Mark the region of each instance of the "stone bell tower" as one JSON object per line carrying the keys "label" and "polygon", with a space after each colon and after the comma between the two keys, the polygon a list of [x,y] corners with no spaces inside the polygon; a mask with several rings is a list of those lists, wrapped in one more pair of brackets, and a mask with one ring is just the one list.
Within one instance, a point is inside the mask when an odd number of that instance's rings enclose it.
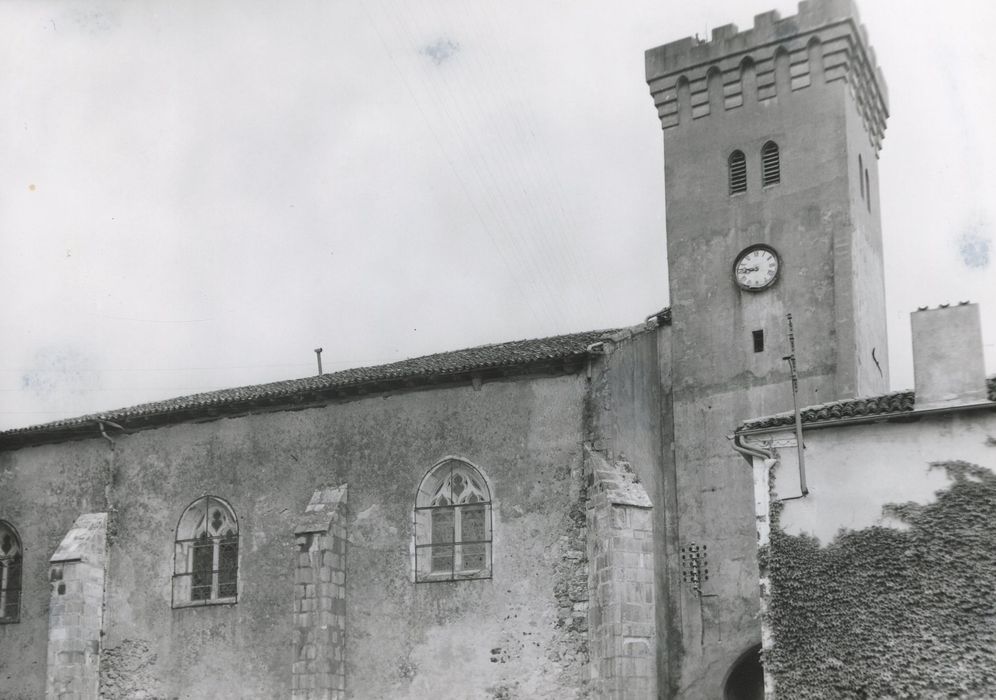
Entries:
{"label": "stone bell tower", "polygon": [[646,77],[663,127],[668,257],[671,299],[676,541],[667,550],[671,624],[661,687],[680,697],[723,697],[727,674],[760,638],[752,481],[726,438],[743,419],[792,409],[786,315],[794,317],[800,405],[888,391],[887,347],[877,161],[888,113],[886,87],[851,0],[813,0],[799,3],[798,15],[782,19],[775,11],[759,15],[745,32],[730,24],[713,30],[711,40],[687,38],[646,51]]}

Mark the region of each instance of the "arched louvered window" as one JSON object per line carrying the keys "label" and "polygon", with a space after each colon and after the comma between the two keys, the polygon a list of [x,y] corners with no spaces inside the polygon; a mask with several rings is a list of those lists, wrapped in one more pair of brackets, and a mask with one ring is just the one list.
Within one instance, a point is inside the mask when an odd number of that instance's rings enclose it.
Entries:
{"label": "arched louvered window", "polygon": [[191,503],[181,516],[176,533],[173,585],[173,607],[237,602],[238,548],[238,524],[233,510],[227,502],[214,496],[205,496]]}
{"label": "arched louvered window", "polygon": [[730,155],[728,160],[729,174],[729,194],[733,195],[746,192],[747,188],[747,182],[746,159],[744,153],[739,150],[735,150]]}
{"label": "arched louvered window", "polygon": [[780,182],[780,158],[778,145],[772,141],[767,141],[761,149],[762,171],[762,185],[765,187],[776,184]]}
{"label": "arched louvered window", "polygon": [[0,521],[0,624],[7,623],[14,623],[19,621],[19,608],[21,593],[22,551],[21,541],[14,527],[5,521]]}
{"label": "arched louvered window", "polygon": [[415,514],[415,560],[416,582],[465,580],[491,578],[492,531],[491,526],[491,495],[487,483],[481,473],[469,463],[455,458],[447,458],[434,467],[423,478],[416,495]]}

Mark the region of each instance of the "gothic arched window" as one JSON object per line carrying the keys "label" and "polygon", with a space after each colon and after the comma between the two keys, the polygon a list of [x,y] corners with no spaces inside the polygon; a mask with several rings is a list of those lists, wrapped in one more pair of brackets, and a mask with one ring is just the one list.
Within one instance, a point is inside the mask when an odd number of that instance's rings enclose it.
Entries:
{"label": "gothic arched window", "polygon": [[492,537],[491,518],[491,495],[486,481],[477,469],[463,460],[449,458],[440,462],[424,476],[417,492],[415,508],[415,560],[416,582],[491,578]]}
{"label": "gothic arched window", "polygon": [[173,586],[173,606],[181,606],[236,602],[237,596],[238,549],[238,524],[233,510],[227,502],[214,496],[205,496],[190,504],[180,518],[176,532]]}
{"label": "gothic arched window", "polygon": [[18,622],[21,591],[22,553],[21,541],[14,527],[5,521],[0,521],[0,624]]}
{"label": "gothic arched window", "polygon": [[739,150],[735,150],[730,155],[728,160],[729,174],[729,194],[732,195],[746,192],[747,188],[747,176],[746,159],[744,153]]}
{"label": "gothic arched window", "polygon": [[776,184],[780,182],[780,157],[778,145],[772,141],[768,141],[763,146],[761,150],[762,170],[762,185],[765,187]]}

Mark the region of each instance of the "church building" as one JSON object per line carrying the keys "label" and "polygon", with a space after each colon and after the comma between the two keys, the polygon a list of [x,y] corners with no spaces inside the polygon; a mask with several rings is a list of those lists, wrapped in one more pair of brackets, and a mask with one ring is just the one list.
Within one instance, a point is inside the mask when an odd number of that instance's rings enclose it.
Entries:
{"label": "church building", "polygon": [[[305,378],[197,394],[0,433],[0,694],[5,698],[726,698],[763,698],[761,601],[753,472],[732,437],[745,421],[805,406],[889,391],[878,166],[888,108],[885,83],[852,0],[808,0],[790,17],[761,13],[750,28],[718,27],[709,39],[684,38],[646,51],[646,80],[662,127],[670,304],[638,326],[495,344]],[[788,321],[804,344],[788,363]]]}

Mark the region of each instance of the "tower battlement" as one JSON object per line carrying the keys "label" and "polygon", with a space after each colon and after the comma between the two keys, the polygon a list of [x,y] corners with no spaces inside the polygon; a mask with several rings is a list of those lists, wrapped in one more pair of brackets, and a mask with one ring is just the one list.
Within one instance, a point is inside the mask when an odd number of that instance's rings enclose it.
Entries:
{"label": "tower battlement", "polygon": [[740,108],[748,97],[762,102],[809,87],[816,82],[845,81],[865,124],[869,139],[877,152],[881,148],[888,112],[887,88],[853,0],[801,0],[797,14],[783,19],[776,10],[755,16],[753,28],[741,32],[733,23],[713,29],[710,41],[690,36],[646,51],[646,78],[664,130],[710,115],[718,109],[728,111]]}

